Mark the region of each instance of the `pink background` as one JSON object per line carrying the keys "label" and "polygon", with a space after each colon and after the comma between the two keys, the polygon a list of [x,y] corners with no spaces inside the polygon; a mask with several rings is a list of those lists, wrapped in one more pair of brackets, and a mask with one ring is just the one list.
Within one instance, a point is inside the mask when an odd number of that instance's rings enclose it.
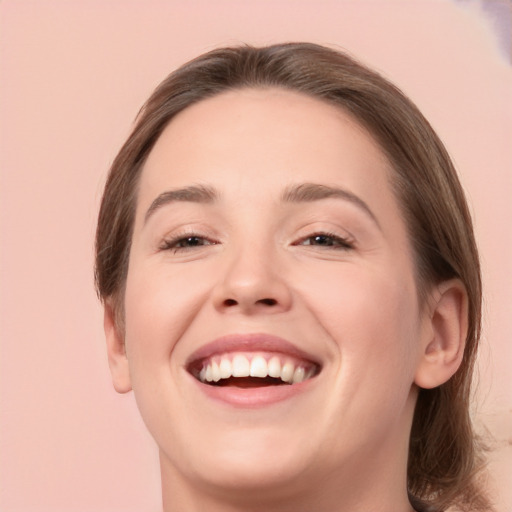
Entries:
{"label": "pink background", "polygon": [[475,217],[485,276],[485,333],[480,365],[479,404],[475,413],[476,422],[494,435],[491,469],[498,511],[512,511],[512,386],[510,377],[512,358],[512,84],[510,33],[512,10],[510,1],[465,2],[429,1],[258,0],[126,1],[6,0],[0,1],[0,113],[1,117],[0,186],[0,510],[7,512],[157,512],[160,506],[157,452],[138,415],[132,395],[118,396],[112,388],[105,355],[101,311],[93,290],[92,270],[95,221],[105,173],[128,131],[138,108],[161,79],[181,62],[217,46],[242,42],[261,44],[292,40],[305,40],[341,46],[381,71],[401,87],[419,105],[447,145],[461,173]]}

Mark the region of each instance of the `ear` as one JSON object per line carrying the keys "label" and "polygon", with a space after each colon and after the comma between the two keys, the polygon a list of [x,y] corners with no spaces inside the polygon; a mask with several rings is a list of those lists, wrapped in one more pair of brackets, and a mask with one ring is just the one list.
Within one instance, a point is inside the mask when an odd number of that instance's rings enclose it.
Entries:
{"label": "ear", "polygon": [[118,393],[125,393],[131,390],[131,385],[128,360],[125,349],[124,334],[121,329],[116,320],[116,312],[111,300],[106,300],[104,306],[104,330],[106,338],[109,368],[111,372],[114,387]]}
{"label": "ear", "polygon": [[468,301],[466,289],[460,280],[454,279],[442,283],[434,290],[431,299],[428,335],[422,344],[419,364],[416,371],[415,382],[420,388],[434,388],[448,381],[460,366],[463,357],[468,327]]}

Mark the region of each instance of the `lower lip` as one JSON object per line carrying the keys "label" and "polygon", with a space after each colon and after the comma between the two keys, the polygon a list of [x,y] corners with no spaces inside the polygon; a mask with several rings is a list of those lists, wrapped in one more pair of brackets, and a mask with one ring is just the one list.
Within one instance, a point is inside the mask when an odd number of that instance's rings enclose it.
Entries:
{"label": "lower lip", "polygon": [[309,379],[300,383],[288,385],[282,385],[248,388],[240,388],[232,386],[214,386],[205,384],[192,377],[203,393],[210,398],[234,406],[244,408],[254,408],[267,406],[290,399],[304,392],[311,387],[314,379]]}

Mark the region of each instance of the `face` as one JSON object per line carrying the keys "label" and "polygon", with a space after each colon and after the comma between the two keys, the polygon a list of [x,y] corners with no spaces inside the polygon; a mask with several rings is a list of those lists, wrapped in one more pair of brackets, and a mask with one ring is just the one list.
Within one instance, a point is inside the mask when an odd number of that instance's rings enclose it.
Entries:
{"label": "face", "polygon": [[118,388],[133,388],[143,418],[159,446],[163,471],[199,485],[292,488],[358,471],[366,476],[389,460],[400,459],[405,476],[408,437],[415,398],[414,378],[427,328],[417,294],[412,253],[400,209],[389,182],[392,174],[385,156],[366,131],[343,110],[297,93],[271,89],[228,92],[189,107],[170,122],[150,154],[141,176],[125,296],[125,349],[129,376],[118,379]]}

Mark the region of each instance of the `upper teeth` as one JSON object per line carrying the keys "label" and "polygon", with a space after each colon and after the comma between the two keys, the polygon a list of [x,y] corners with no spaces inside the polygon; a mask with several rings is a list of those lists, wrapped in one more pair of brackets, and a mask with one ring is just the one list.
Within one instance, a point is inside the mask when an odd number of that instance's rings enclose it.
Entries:
{"label": "upper teeth", "polygon": [[268,377],[279,378],[284,382],[292,384],[299,383],[313,376],[315,372],[315,368],[312,364],[296,361],[290,358],[276,355],[270,356],[265,356],[261,354],[250,355],[238,354],[223,354],[225,355],[216,356],[205,361],[198,375],[199,380],[203,382],[217,382],[222,379],[227,379],[231,377],[253,377],[264,378]]}

